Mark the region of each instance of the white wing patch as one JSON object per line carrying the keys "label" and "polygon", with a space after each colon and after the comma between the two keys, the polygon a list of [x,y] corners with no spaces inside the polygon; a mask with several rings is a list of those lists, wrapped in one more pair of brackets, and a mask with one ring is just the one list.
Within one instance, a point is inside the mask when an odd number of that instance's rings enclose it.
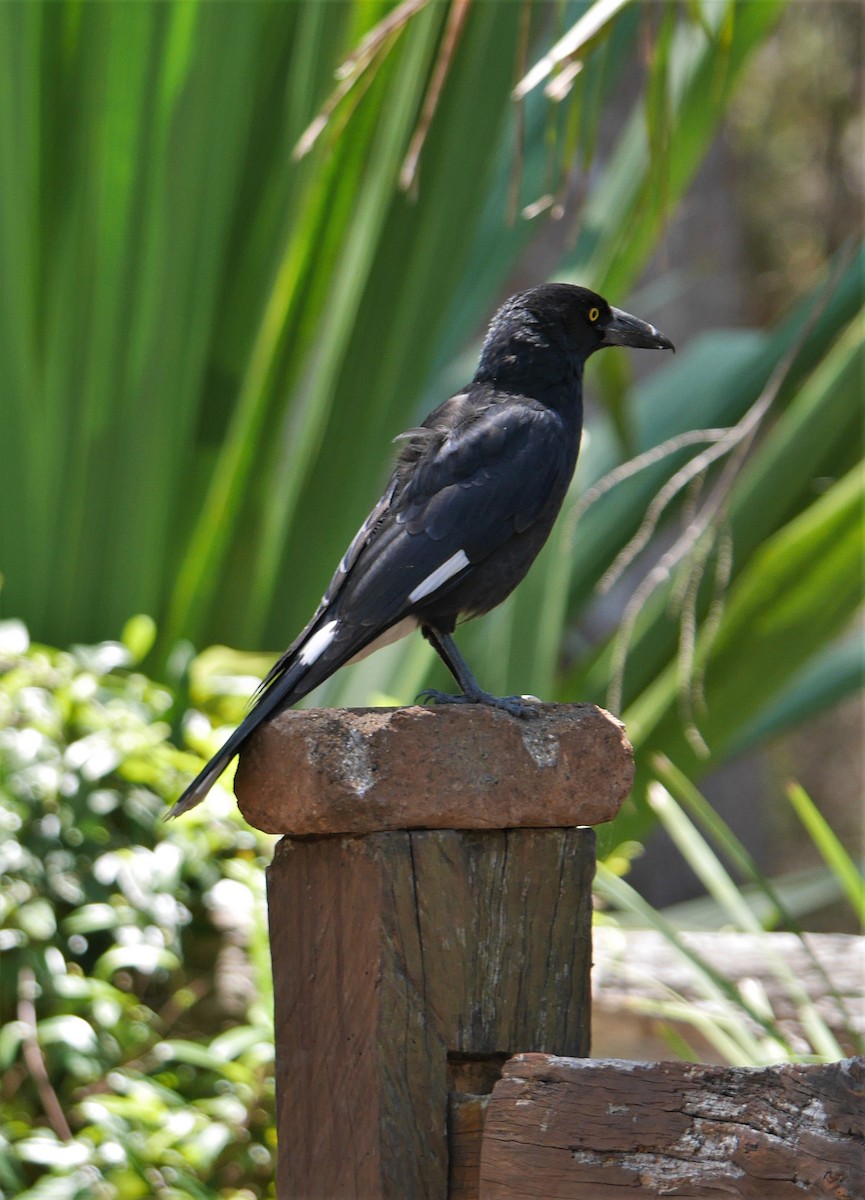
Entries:
{"label": "white wing patch", "polygon": [[338,620],[331,620],[313,634],[299,652],[300,662],[305,666],[309,666],[317,660],[334,639],[339,624]]}
{"label": "white wing patch", "polygon": [[409,602],[414,603],[426,597],[435,591],[470,564],[469,560],[464,550],[460,549],[415,587],[408,597]]}

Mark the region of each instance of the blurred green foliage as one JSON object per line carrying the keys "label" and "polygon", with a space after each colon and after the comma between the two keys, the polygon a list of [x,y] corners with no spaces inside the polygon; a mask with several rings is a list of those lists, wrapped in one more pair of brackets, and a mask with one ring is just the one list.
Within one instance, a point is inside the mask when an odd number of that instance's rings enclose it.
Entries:
{"label": "blurred green foliage", "polygon": [[[391,458],[390,440],[449,386],[443,375],[497,301],[530,241],[563,212],[555,273],[597,288],[623,305],[710,144],[743,66],[777,20],[784,0],[692,5],[472,4],[457,30],[459,6],[446,4],[236,2],[92,5],[62,2],[0,5],[0,179],[8,181],[0,208],[0,379],[6,469],[0,472],[0,543],[5,609],[50,644],[100,639],[136,612],[152,613],[160,626],[159,669],[179,637],[246,647],[278,646],[308,619],[327,577],[381,487]],[[587,10],[598,17],[588,36],[515,106],[513,81]],[[308,154],[296,157],[298,143],[334,91],[339,64],[348,89]],[[409,193],[400,182],[417,132],[427,135]],[[619,130],[599,153],[601,122],[612,103],[620,108]],[[552,98],[545,93],[577,54],[584,67]],[[428,126],[424,114],[440,64],[444,72]],[[618,431],[628,432],[627,402],[617,387]]]}
{"label": "blurred green foliage", "polygon": [[[225,793],[216,793],[205,819],[167,826],[158,819],[199,757],[170,743],[172,694],[137,671],[131,646],[115,641],[64,652],[28,644],[23,625],[0,624],[0,914],[3,963],[0,1020],[0,1193],[9,1200],[226,1196],[244,1200],[273,1194],[272,1000],[262,878],[271,840],[246,828]],[[205,751],[214,732],[200,711],[195,736]],[[128,627],[129,642],[141,649],[141,621]]]}

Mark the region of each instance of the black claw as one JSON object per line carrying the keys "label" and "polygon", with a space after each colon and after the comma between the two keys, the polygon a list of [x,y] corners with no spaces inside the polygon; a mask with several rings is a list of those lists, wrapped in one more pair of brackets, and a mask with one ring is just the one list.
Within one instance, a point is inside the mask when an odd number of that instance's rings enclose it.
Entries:
{"label": "black claw", "polygon": [[457,704],[481,704],[504,711],[520,718],[536,718],[539,714],[539,702],[531,703],[521,696],[498,697],[482,691],[472,695],[444,693],[435,689],[425,689],[416,696],[416,703]]}
{"label": "black claw", "polygon": [[540,714],[540,701],[532,702],[521,696],[514,695],[505,697],[491,697],[487,700],[482,700],[481,703],[488,703],[507,712],[524,719],[536,719]]}
{"label": "black claw", "polygon": [[426,704],[426,703],[445,704],[465,704],[471,702],[469,697],[464,694],[450,694],[442,692],[436,689],[424,689],[415,697],[415,703]]}

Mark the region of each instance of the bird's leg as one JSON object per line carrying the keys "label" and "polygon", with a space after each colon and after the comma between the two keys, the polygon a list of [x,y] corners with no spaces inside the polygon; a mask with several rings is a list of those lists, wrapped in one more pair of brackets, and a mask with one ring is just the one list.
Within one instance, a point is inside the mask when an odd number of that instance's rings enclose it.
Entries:
{"label": "bird's leg", "polygon": [[536,704],[529,703],[525,697],[517,696],[496,697],[481,688],[450,635],[444,634],[425,623],[421,628],[422,634],[435,649],[462,689],[462,695],[452,695],[433,689],[425,689],[416,698],[424,703],[430,701],[441,704],[454,704],[477,703],[500,709],[519,717],[535,717],[540,712]]}

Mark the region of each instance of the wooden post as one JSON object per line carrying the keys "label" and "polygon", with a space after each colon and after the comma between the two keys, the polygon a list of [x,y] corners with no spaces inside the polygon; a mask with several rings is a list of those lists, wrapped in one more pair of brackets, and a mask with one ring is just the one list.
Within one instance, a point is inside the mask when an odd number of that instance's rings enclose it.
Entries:
{"label": "wooden post", "polygon": [[611,818],[629,791],[633,762],[620,725],[598,708],[547,705],[536,721],[522,721],[488,709],[312,710],[287,713],[261,730],[242,757],[235,788],[249,822],[284,836],[267,875],[275,996],[278,1151],[277,1193],[280,1200],[443,1200],[476,1196],[483,1103],[509,1054],[526,1049],[573,1055],[588,1053],[591,896],[595,834],[581,825]]}

